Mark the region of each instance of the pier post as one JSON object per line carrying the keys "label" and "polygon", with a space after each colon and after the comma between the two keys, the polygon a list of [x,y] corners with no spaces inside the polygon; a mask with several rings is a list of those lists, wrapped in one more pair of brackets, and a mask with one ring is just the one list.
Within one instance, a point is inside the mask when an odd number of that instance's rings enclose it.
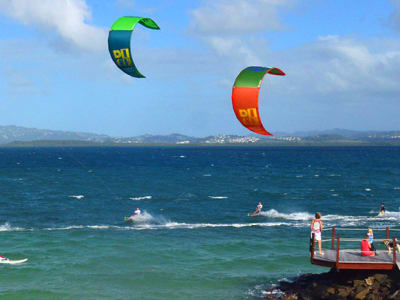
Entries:
{"label": "pier post", "polygon": [[336,249],[334,247],[335,233],[335,226],[333,226],[332,229],[332,236],[331,245],[331,249]]}
{"label": "pier post", "polygon": [[340,235],[337,236],[337,241],[336,256],[336,269],[339,270],[339,257],[340,241]]}
{"label": "pier post", "polygon": [[396,262],[397,264],[396,253],[397,248],[396,245],[396,239],[397,238],[393,237],[393,264],[395,268]]}
{"label": "pier post", "polygon": [[311,252],[311,263],[313,264],[314,257],[315,247],[315,233],[312,233],[311,246],[310,248]]}
{"label": "pier post", "polygon": [[389,240],[389,228],[387,225],[386,230],[386,239]]}

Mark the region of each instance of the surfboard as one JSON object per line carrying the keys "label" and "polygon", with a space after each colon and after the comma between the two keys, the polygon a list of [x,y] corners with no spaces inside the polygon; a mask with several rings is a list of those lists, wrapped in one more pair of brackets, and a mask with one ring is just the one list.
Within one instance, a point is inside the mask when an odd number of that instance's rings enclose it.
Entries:
{"label": "surfboard", "polygon": [[132,217],[126,217],[125,215],[124,220],[126,222],[132,222],[133,221]]}
{"label": "surfboard", "polygon": [[25,259],[17,260],[4,259],[3,261],[3,259],[1,260],[0,261],[1,264],[20,264],[25,262],[29,260],[26,257]]}

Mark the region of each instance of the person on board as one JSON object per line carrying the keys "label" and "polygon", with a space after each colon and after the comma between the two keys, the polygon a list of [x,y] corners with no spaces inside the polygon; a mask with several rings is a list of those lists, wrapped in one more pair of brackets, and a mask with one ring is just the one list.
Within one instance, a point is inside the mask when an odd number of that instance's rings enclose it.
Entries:
{"label": "person on board", "polygon": [[364,256],[375,256],[375,251],[372,250],[368,234],[366,234],[364,238],[361,242],[361,255]]}
{"label": "person on board", "polygon": [[141,212],[140,208],[137,208],[134,212],[132,216],[131,217],[139,216],[141,213]]}
{"label": "person on board", "polygon": [[257,206],[255,211],[251,214],[251,216],[255,216],[261,213],[262,208],[263,206],[261,202],[259,202]]}
{"label": "person on board", "polygon": [[380,215],[385,213],[385,210],[384,203],[382,203],[380,209],[379,213]]}
{"label": "person on board", "polygon": [[314,234],[315,241],[318,241],[319,254],[323,256],[322,247],[321,234],[323,230],[323,224],[321,218],[321,213],[319,212],[318,211],[315,215],[315,219],[313,219],[310,226],[311,234],[311,242]]}

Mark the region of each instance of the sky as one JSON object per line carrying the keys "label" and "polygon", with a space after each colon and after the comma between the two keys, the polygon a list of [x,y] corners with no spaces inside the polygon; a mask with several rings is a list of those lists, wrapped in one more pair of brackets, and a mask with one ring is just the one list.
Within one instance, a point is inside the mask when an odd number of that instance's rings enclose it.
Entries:
{"label": "sky", "polygon": [[[97,133],[119,136],[180,133],[195,136],[222,134],[247,135],[251,133],[238,122],[233,111],[231,97],[233,82],[240,71],[248,66],[278,67],[286,73],[284,77],[267,75],[260,90],[259,104],[261,118],[265,128],[271,132],[289,132],[338,128],[357,130],[400,130],[400,0],[113,0],[0,0],[0,101],[1,125],[13,125],[46,129]],[[139,16],[152,18],[162,30],[151,30],[138,24],[132,35],[132,55],[138,70],[147,77],[139,79],[128,76],[115,66],[109,54],[107,41],[109,28],[121,16]]]}

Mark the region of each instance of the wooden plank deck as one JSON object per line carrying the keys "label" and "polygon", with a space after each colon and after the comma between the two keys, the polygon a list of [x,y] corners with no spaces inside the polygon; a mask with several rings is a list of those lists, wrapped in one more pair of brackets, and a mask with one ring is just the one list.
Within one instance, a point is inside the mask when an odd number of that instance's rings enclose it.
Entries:
{"label": "wooden plank deck", "polygon": [[[368,257],[361,255],[360,250],[341,250],[339,254],[339,262],[336,261],[336,250],[327,250],[325,249],[322,256],[315,252],[313,260],[313,264],[328,267],[340,269],[352,269],[375,270],[391,270],[394,268],[393,259],[393,253],[389,254],[387,250],[377,250],[377,256]],[[397,265],[400,266],[400,258],[397,258]]]}
{"label": "wooden plank deck", "polygon": [[[378,250],[377,253],[379,255],[370,257],[361,255],[360,250],[340,250],[339,259],[339,263],[366,263],[370,264],[377,263],[386,263],[393,264],[393,255],[392,253],[389,255],[387,250]],[[318,252],[315,253],[314,258],[315,260],[319,260],[331,262],[336,262],[336,250],[325,249],[322,256],[318,254]],[[399,257],[397,260],[400,263]]]}

